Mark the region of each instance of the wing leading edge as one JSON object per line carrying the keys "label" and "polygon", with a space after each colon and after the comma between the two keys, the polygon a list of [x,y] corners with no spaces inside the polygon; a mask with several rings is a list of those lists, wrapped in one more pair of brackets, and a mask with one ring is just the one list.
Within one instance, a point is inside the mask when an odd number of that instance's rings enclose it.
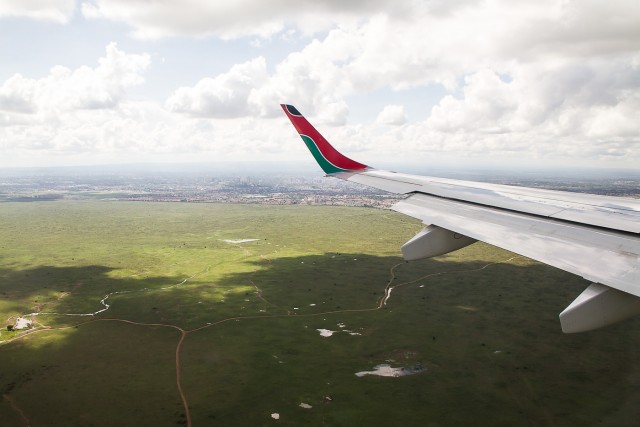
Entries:
{"label": "wing leading edge", "polygon": [[456,250],[480,240],[581,276],[593,283],[559,315],[563,332],[581,332],[604,326],[640,313],[640,201],[635,199],[565,192],[404,174],[375,169],[347,158],[334,149],[293,106],[281,106],[322,168],[328,175],[395,193],[409,195],[391,209],[421,220],[427,227],[401,248],[405,259],[411,260],[441,255]]}

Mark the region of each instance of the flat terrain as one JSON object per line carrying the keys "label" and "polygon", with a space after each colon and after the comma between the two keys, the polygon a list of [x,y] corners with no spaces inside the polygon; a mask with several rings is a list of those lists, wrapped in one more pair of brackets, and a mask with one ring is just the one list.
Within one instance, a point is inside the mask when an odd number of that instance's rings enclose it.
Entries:
{"label": "flat terrain", "polygon": [[[431,260],[403,263],[398,248],[422,227],[418,222],[390,211],[362,208],[83,201],[0,203],[0,348],[0,425],[5,426],[212,426],[328,425],[332,426],[571,425],[632,426],[640,419],[640,321],[634,320],[592,333],[563,335],[556,315],[589,284],[580,278],[484,244],[476,244],[455,253]],[[399,378],[354,375],[384,363],[397,367],[423,367],[423,372]],[[35,313],[36,329],[26,333],[5,330],[17,316]],[[386,305],[380,303],[388,287],[393,289]],[[320,336],[319,328],[335,332],[329,337]]]}

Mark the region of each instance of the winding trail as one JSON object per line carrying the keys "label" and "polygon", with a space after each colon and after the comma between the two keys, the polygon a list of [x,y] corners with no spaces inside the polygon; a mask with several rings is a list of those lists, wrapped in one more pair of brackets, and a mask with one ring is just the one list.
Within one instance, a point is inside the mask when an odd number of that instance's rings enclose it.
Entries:
{"label": "winding trail", "polygon": [[[231,321],[281,318],[285,317],[308,318],[336,314],[379,311],[388,304],[393,290],[416,283],[429,278],[444,275],[478,272],[495,265],[507,263],[520,256],[513,256],[506,260],[489,263],[481,267],[467,270],[456,270],[431,273],[410,281],[393,285],[396,278],[396,271],[404,262],[393,265],[389,271],[389,279],[385,286],[383,296],[379,298],[375,306],[363,308],[344,309],[302,314],[293,314],[289,312],[280,314],[235,316],[226,318],[192,329],[188,330],[172,324],[137,322],[125,319],[109,318],[92,319],[72,325],[56,328],[43,325],[25,332],[9,340],[0,342],[3,345],[39,332],[63,330],[94,322],[119,322],[138,326],[171,328],[179,332],[180,336],[175,349],[175,361],[176,385],[185,413],[187,427],[191,427],[192,423],[188,400],[181,382],[181,369],[180,356],[183,344],[188,335],[206,329]],[[85,316],[93,317],[106,311],[111,307],[106,302],[109,297],[114,295],[155,290],[163,290],[181,286],[198,275],[195,274],[176,284],[160,288],[147,288],[123,291],[118,291],[107,294],[100,302],[104,308],[93,313],[70,314],[66,313],[41,312],[31,313],[30,316],[34,317],[40,315]],[[257,266],[251,273],[248,280],[255,289],[257,297],[266,304],[278,309],[284,309],[264,297],[262,289],[257,286],[252,277],[260,270]],[[18,414],[28,427],[29,421],[26,415],[7,393],[2,396]],[[242,249],[247,256],[251,256],[251,251],[240,245],[235,245]],[[271,260],[264,253],[261,258],[270,264]]]}
{"label": "winding trail", "polygon": [[34,317],[40,315],[49,315],[72,316],[86,317],[91,316],[95,316],[107,311],[111,306],[106,301],[113,295],[159,290],[165,290],[181,286],[191,279],[195,278],[197,274],[191,276],[176,284],[159,288],[149,288],[149,287],[131,290],[117,291],[112,292],[103,297],[99,302],[104,308],[92,313],[68,313],[46,312],[39,311],[31,313],[25,316]]}
{"label": "winding trail", "polygon": [[181,384],[181,376],[180,353],[181,348],[183,343],[188,333],[180,328],[181,334],[180,339],[176,347],[175,354],[176,380],[177,388],[184,407],[186,417],[187,425],[191,427],[191,417],[187,399]]}
{"label": "winding trail", "polygon": [[387,303],[390,298],[392,290],[400,287],[416,283],[425,279],[438,276],[462,273],[469,273],[481,271],[494,265],[507,263],[512,261],[514,259],[522,256],[517,255],[511,257],[506,260],[489,263],[479,268],[466,270],[457,270],[433,273],[426,275],[420,277],[411,281],[391,286],[392,283],[395,278],[395,269],[399,266],[405,263],[400,263],[393,266],[390,271],[391,278],[385,289],[385,293],[380,302],[379,308],[387,304]]}
{"label": "winding trail", "polygon": [[13,399],[9,394],[3,394],[3,398],[7,401],[14,411],[17,413],[24,423],[25,426],[29,427],[30,425],[29,419],[28,419],[24,413],[17,405]]}

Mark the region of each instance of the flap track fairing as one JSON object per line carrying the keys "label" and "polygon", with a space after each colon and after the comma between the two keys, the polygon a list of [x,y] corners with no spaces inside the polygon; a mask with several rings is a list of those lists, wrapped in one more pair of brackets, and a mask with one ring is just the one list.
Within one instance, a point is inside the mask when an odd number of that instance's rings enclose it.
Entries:
{"label": "flap track fairing", "polygon": [[438,256],[463,248],[477,241],[469,237],[434,225],[429,225],[402,246],[402,251],[404,259],[409,261]]}
{"label": "flap track fairing", "polygon": [[612,324],[640,314],[640,297],[597,283],[593,283],[584,290],[559,316],[563,332],[568,333],[584,332]]}

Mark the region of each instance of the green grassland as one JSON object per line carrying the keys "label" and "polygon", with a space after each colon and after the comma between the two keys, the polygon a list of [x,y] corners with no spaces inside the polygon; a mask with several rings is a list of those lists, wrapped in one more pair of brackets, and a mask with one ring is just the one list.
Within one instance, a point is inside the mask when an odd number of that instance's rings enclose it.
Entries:
{"label": "green grassland", "polygon": [[[422,227],[417,221],[389,211],[362,208],[83,201],[0,203],[0,367],[0,426],[186,426],[187,416],[176,382],[176,349],[179,353],[180,380],[193,426],[322,426],[577,425],[632,426],[640,420],[640,321],[633,320],[598,331],[573,335],[561,334],[557,314],[589,284],[578,277],[481,243],[435,259],[403,263],[398,248]],[[426,369],[419,374],[396,378],[354,375],[390,360],[393,367],[420,364]],[[26,335],[4,328],[18,316],[35,312],[52,313],[35,316],[39,329]],[[377,308],[388,282],[395,287],[386,307]],[[64,314],[89,314],[105,308],[99,302],[107,295],[108,310],[94,316],[69,316]],[[332,337],[320,337],[319,328],[336,331]],[[223,240],[259,239],[234,245]]]}

